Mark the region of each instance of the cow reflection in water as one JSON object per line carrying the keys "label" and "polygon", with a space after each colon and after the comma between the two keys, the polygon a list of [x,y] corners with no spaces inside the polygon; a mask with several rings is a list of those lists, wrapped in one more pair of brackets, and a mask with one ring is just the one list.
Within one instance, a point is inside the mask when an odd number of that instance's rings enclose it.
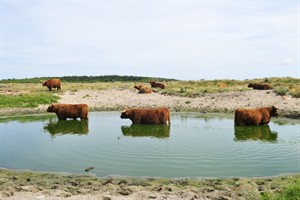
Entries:
{"label": "cow reflection in water", "polygon": [[76,134],[80,135],[84,134],[88,134],[89,130],[88,125],[88,120],[60,120],[54,121],[50,120],[48,124],[45,127],[44,125],[44,130],[49,133],[50,133],[51,136],[69,134]]}
{"label": "cow reflection in water", "polygon": [[137,124],[133,124],[130,126],[122,126],[121,129],[124,136],[141,137],[148,137],[159,138],[163,139],[164,138],[168,138],[170,135],[170,125],[155,125]]}
{"label": "cow reflection in water", "polygon": [[268,125],[264,125],[260,126],[235,126],[235,136],[234,140],[236,141],[259,140],[263,141],[276,142],[277,140],[278,135],[277,132],[271,132],[271,131]]}

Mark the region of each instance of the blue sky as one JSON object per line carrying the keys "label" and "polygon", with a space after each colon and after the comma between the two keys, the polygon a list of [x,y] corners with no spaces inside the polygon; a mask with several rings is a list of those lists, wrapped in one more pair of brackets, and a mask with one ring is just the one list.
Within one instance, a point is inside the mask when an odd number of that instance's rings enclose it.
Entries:
{"label": "blue sky", "polygon": [[85,75],[129,75],[174,78],[185,80],[216,79],[239,79],[289,76],[299,78],[299,0],[218,0],[205,1],[189,0],[185,1],[131,0],[118,1],[114,0],[107,1],[95,0],[79,1],[69,0],[58,1],[20,0],[1,0],[1,79],[52,76]]}

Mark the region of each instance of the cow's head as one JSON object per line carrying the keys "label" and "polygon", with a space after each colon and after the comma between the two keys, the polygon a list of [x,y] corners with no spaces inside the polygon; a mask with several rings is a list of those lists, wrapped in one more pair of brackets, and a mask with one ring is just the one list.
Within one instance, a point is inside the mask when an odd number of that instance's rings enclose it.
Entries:
{"label": "cow's head", "polygon": [[142,85],[135,85],[134,88],[138,90],[140,90],[142,87]]}
{"label": "cow's head", "polygon": [[278,107],[274,106],[272,106],[271,109],[270,115],[273,116],[277,117],[279,115],[279,111]]}
{"label": "cow's head", "polygon": [[253,87],[255,85],[251,83],[248,85],[248,88]]}
{"label": "cow's head", "polygon": [[42,85],[45,86],[47,86],[47,81],[44,81]]}
{"label": "cow's head", "polygon": [[120,116],[122,119],[127,118],[129,118],[131,114],[131,110],[129,109],[125,109],[121,114],[121,116]]}
{"label": "cow's head", "polygon": [[47,112],[54,112],[54,105],[52,104],[47,108]]}

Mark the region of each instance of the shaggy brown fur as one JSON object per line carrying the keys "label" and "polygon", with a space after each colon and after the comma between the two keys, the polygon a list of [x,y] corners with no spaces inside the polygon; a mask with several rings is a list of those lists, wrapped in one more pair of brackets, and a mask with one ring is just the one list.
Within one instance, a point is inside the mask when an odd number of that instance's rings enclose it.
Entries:
{"label": "shaggy brown fur", "polygon": [[251,86],[253,89],[262,90],[269,90],[274,88],[269,84],[263,83],[253,83],[255,84],[251,83],[247,86],[250,88]]}
{"label": "shaggy brown fur", "polygon": [[250,125],[259,125],[268,124],[272,116],[278,116],[278,108],[274,106],[272,106],[270,107],[255,108],[249,109],[240,109],[240,108],[235,110],[235,122],[234,120],[235,125],[243,125],[241,126]]}
{"label": "shaggy brown fur", "polygon": [[126,110],[122,112],[121,117],[122,119],[126,119],[129,118],[132,122],[134,124],[170,124],[170,114],[168,108],[158,108],[156,109],[126,109]]}
{"label": "shaggy brown fur", "polygon": [[164,89],[165,87],[165,85],[161,83],[158,83],[154,81],[150,81],[151,87],[159,88]]}
{"label": "shaggy brown fur", "polygon": [[84,119],[88,119],[88,105],[86,104],[54,104],[56,105],[51,105],[47,108],[47,112],[55,112],[58,118],[64,120],[68,119],[66,118],[71,118],[75,119],[77,118]]}
{"label": "shaggy brown fur", "polygon": [[152,93],[152,89],[147,87],[148,86],[136,85],[133,87],[138,90],[139,90],[139,93],[143,93],[147,94]]}
{"label": "shaggy brown fur", "polygon": [[50,79],[48,80],[42,83],[44,84],[41,85],[46,86],[47,86],[47,87],[49,90],[50,92],[52,89],[53,88],[57,88],[57,90],[61,90],[61,80],[59,79]]}

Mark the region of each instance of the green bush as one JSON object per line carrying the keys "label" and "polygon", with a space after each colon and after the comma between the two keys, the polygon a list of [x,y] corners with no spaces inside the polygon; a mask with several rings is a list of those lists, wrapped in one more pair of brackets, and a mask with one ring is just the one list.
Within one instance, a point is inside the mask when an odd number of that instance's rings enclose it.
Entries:
{"label": "green bush", "polygon": [[280,88],[275,88],[274,91],[277,95],[283,96],[287,95],[288,91],[289,91],[288,88],[282,87],[278,87]]}
{"label": "green bush", "polygon": [[289,90],[291,95],[296,98],[300,98],[300,86],[296,87],[298,88],[293,88]]}

